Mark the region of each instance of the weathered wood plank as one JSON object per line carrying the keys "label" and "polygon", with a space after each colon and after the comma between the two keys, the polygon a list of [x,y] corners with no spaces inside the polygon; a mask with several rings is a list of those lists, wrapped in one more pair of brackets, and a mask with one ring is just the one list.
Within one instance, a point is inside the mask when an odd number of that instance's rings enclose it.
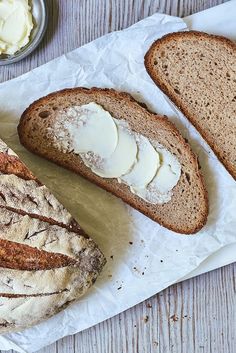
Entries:
{"label": "weathered wood plank", "polygon": [[123,29],[144,18],[156,12],[166,13],[176,16],[186,16],[193,13],[224,2],[224,0],[178,0],[100,0],[76,0],[72,1],[54,0],[47,0],[49,11],[49,25],[44,40],[37,50],[29,57],[18,63],[0,69],[0,82],[16,77],[52,59],[61,55],[111,31]]}
{"label": "weathered wood plank", "polygon": [[235,312],[236,297],[235,292],[235,265],[231,265],[170,287],[157,295],[127,311],[90,329],[75,335],[75,352],[82,353],[89,352],[104,353],[113,352],[136,353],[140,352],[149,353],[199,353],[224,352],[231,353],[235,351]]}

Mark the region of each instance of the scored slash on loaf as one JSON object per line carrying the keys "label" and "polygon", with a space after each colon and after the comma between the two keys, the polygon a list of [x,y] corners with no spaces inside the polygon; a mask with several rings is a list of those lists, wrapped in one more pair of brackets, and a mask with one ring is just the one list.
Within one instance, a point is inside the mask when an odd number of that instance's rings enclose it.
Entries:
{"label": "scored slash on loaf", "polygon": [[58,312],[83,295],[94,282],[105,264],[105,258],[94,242],[84,232],[79,225],[44,185],[40,183],[20,160],[17,155],[0,140],[0,329],[1,333],[20,330],[36,324]]}

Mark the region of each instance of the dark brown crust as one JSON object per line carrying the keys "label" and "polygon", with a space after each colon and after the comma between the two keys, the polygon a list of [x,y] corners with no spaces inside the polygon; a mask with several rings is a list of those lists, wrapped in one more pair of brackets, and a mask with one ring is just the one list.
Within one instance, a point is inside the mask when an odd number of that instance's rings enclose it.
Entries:
{"label": "dark brown crust", "polygon": [[42,185],[38,180],[24,164],[20,161],[18,157],[13,155],[9,155],[6,153],[1,153],[0,151],[0,172],[6,174],[14,174],[19,177],[26,180],[34,180],[40,185]]}
{"label": "dark brown crust", "polygon": [[[30,105],[24,112],[21,117],[18,127],[18,132],[21,143],[30,151],[50,160],[52,160],[56,163],[81,175],[99,186],[105,190],[110,192],[119,197],[125,202],[138,210],[150,218],[167,228],[173,231],[184,234],[192,234],[198,232],[205,224],[207,220],[208,210],[208,198],[202,174],[200,172],[197,158],[189,146],[172,123],[162,116],[157,115],[148,111],[129,94],[111,89],[103,89],[94,87],[90,89],[79,87],[78,88],[66,89],[56,92],[51,93],[45,97],[41,98]],[[88,94],[98,93],[103,94],[105,93],[120,100],[123,99],[128,104],[136,105],[138,109],[143,109],[148,116],[152,121],[158,121],[174,134],[178,137],[180,143],[188,152],[194,168],[196,169],[196,178],[198,178],[200,186],[199,192],[202,192],[205,204],[200,206],[204,209],[201,221],[192,228],[190,230],[186,224],[186,229],[174,227],[171,223],[163,222],[159,216],[153,217],[150,213],[145,202],[143,207],[137,207],[135,200],[130,200],[128,188],[127,186],[127,194],[118,191],[114,192],[109,182],[105,183],[103,178],[98,177],[92,173],[83,173],[68,163],[62,161],[62,158],[48,158],[47,155],[41,153],[28,142],[27,137],[25,139],[24,131],[24,127],[27,123],[27,119],[34,111],[35,107],[45,103],[46,104],[50,98],[55,98],[58,96],[66,95],[71,92],[76,93],[86,92]]]}
{"label": "dark brown crust", "polygon": [[[0,239],[0,267],[11,269],[27,271],[44,270],[48,270],[62,267],[71,266],[76,264],[75,260],[65,255],[57,253],[53,253],[38,249],[25,244],[22,244],[3,239]],[[28,233],[25,235],[25,239],[29,239],[32,237],[37,235],[40,231],[30,235]]]}
{"label": "dark brown crust", "polygon": [[[13,174],[23,179],[28,180],[32,180],[36,181],[38,185],[42,185],[40,181],[35,177],[22,161],[16,156],[10,155],[6,153],[0,153],[0,172],[4,174]],[[88,236],[81,228],[74,218],[71,220],[70,224],[64,224],[55,220],[51,218],[45,217],[41,215],[31,213],[21,210],[6,206],[1,206],[0,204],[0,209],[5,208],[9,210],[17,213],[23,216],[26,215],[30,216],[32,218],[36,218],[44,222],[48,222],[52,225],[56,225],[66,229],[69,231],[77,233],[84,236],[86,239]],[[0,192],[0,197],[2,196]]]}
{"label": "dark brown crust", "polygon": [[[10,287],[13,293],[4,292],[5,287],[2,287],[0,298],[6,298],[1,305],[7,305],[18,298],[26,298],[34,297],[36,298],[52,296],[52,300],[53,304],[48,305],[44,308],[40,309],[33,322],[22,318],[20,314],[14,314],[19,315],[17,324],[13,318],[10,323],[1,316],[0,329],[1,334],[12,331],[21,330],[45,319],[62,310],[84,293],[95,281],[106,262],[105,258],[96,245],[80,227],[78,223],[73,219],[69,217],[68,224],[61,223],[51,218],[23,211],[20,202],[15,205],[16,209],[8,206],[4,193],[5,190],[3,182],[2,185],[0,195],[4,202],[0,207],[0,213],[3,210],[8,210],[23,216],[27,215],[31,218],[36,218],[45,223],[43,229],[33,227],[25,234],[23,242],[30,242],[24,243],[5,239],[0,237],[0,266],[2,269],[2,283]],[[76,235],[78,235],[78,241],[82,243],[78,251],[72,251],[70,256],[59,252],[47,251],[41,248],[34,247],[34,243],[29,241],[45,230],[46,232],[49,227],[54,225],[63,228],[70,232],[76,243]],[[17,280],[21,280],[21,272],[25,271],[27,276],[30,270],[33,278],[33,272],[42,271],[53,270],[54,282],[58,280],[55,269],[64,268],[63,289],[54,292],[42,293],[30,293],[30,286],[23,282],[27,290],[27,294],[21,292],[17,293],[17,287],[11,286],[16,276]],[[4,152],[0,152],[0,174],[6,174],[15,175],[24,180],[33,180],[37,182],[34,186],[42,185],[29,170],[20,160],[17,156],[11,154],[11,150],[6,148],[3,144]],[[13,218],[6,220],[2,217],[2,229],[9,229],[14,222]],[[10,269],[7,274],[5,283],[3,279],[5,269]],[[63,301],[57,299],[59,295],[63,295]],[[52,233],[59,230],[55,227],[51,229]],[[79,239],[81,235],[90,240]],[[50,283],[45,283],[45,292]],[[59,235],[65,233],[60,229]],[[78,275],[74,276],[70,277],[73,273]],[[52,280],[50,275],[47,280]],[[37,307],[37,301],[35,298],[35,304]],[[58,238],[58,242],[62,241]],[[26,316],[29,312],[25,312]]]}
{"label": "dark brown crust", "polygon": [[236,50],[236,44],[228,38],[222,36],[209,34],[204,32],[196,31],[187,31],[185,32],[176,32],[168,34],[157,40],[152,44],[145,56],[144,61],[145,66],[148,73],[157,86],[169,97],[178,108],[187,118],[191,123],[197,129],[201,135],[207,142],[212,149],[219,160],[225,167],[232,177],[236,180],[236,174],[231,165],[225,160],[222,157],[215,149],[215,146],[211,138],[207,132],[202,129],[200,125],[196,123],[197,119],[193,119],[189,113],[185,105],[180,102],[178,98],[171,93],[169,88],[163,83],[161,77],[156,77],[153,68],[152,62],[150,61],[153,53],[155,51],[163,44],[174,39],[182,38],[187,36],[189,37],[210,39],[214,39],[228,46],[234,50]]}
{"label": "dark brown crust", "polygon": [[[69,289],[65,289],[60,291],[48,293],[32,294],[20,294],[4,293],[0,293],[0,297],[7,298],[13,298],[11,299],[20,298],[37,297],[42,297],[46,296],[57,295],[63,292],[69,291],[67,290]],[[1,322],[0,325],[1,327]]]}

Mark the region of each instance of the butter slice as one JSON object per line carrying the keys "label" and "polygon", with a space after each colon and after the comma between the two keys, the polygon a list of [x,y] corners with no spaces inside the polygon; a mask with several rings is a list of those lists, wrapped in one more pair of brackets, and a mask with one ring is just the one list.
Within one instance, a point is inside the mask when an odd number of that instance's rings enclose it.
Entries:
{"label": "butter slice", "polygon": [[67,119],[64,125],[64,127],[69,133],[72,139],[71,144],[73,147],[75,153],[86,153],[91,152],[95,155],[97,155],[101,158],[106,158],[110,157],[117,147],[118,141],[118,136],[117,127],[109,112],[105,111],[101,106],[93,102],[85,105],[72,107],[67,110]]}
{"label": "butter slice", "polygon": [[122,176],[121,181],[125,182],[126,184],[135,188],[145,188],[152,180],[156,174],[158,169],[160,166],[160,160],[158,152],[155,150],[147,138],[141,135],[136,134],[136,138],[138,149],[137,161],[129,173]]}
{"label": "butter slice", "polygon": [[149,141],[145,136],[131,131],[130,127],[127,121],[114,118],[98,104],[93,102],[80,106],[74,106],[61,111],[56,122],[54,131],[60,131],[55,138],[55,144],[60,145],[63,151],[72,151],[79,154],[86,166],[95,174],[104,178],[117,178],[120,183],[124,183],[129,186],[132,193],[152,204],[161,204],[169,202],[173,194],[173,189],[178,182],[181,175],[181,166],[176,157],[156,141],[154,140]]}
{"label": "butter slice", "polygon": [[179,180],[181,173],[181,166],[176,157],[167,150],[163,148],[156,148],[161,157],[161,165],[158,170],[156,175],[149,185],[145,188],[132,188],[132,192],[133,192],[146,201],[155,204],[162,204],[167,202],[171,200],[172,194],[172,190]]}
{"label": "butter slice", "polygon": [[159,148],[161,149],[157,149],[159,153],[161,156],[162,162],[162,166],[161,166],[152,182],[152,186],[154,186],[155,185],[158,190],[162,193],[166,193],[173,189],[174,187],[177,183],[180,177],[181,173],[181,166],[176,157],[167,150],[163,148]]}
{"label": "butter slice", "polygon": [[0,3],[0,54],[4,54],[11,55],[13,54],[28,43],[30,34],[33,27],[32,15],[27,0],[1,0]]}
{"label": "butter slice", "polygon": [[112,155],[107,159],[100,160],[97,156],[92,156],[90,155],[87,159],[86,155],[82,157],[86,165],[89,165],[92,171],[96,174],[102,177],[107,178],[118,178],[127,173],[131,168],[136,161],[137,151],[137,146],[136,141],[134,135],[121,124],[119,124],[118,120],[114,119],[117,123],[118,135],[118,143],[116,148]]}

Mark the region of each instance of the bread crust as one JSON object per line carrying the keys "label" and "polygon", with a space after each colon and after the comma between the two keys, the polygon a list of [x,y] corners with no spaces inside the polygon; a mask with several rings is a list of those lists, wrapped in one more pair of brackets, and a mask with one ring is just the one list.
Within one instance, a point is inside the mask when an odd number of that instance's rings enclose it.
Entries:
{"label": "bread crust", "polygon": [[215,145],[210,134],[209,134],[207,130],[202,129],[200,124],[197,123],[196,115],[193,115],[188,112],[187,104],[182,104],[178,96],[171,93],[171,89],[163,82],[161,76],[155,76],[155,69],[151,61],[152,56],[154,52],[160,48],[163,43],[169,43],[173,40],[181,39],[187,36],[188,38],[192,37],[193,38],[209,40],[213,39],[218,41],[236,51],[236,44],[228,38],[218,35],[209,34],[204,32],[197,31],[193,31],[180,32],[176,32],[165,35],[161,38],[155,41],[151,46],[145,56],[144,61],[145,66],[147,71],[149,75],[158,87],[164,92],[191,123],[199,132],[209,145],[219,160],[225,167],[232,177],[236,180],[236,170],[227,160],[223,159],[221,154],[216,150]]}
{"label": "bread crust", "polygon": [[[198,161],[196,156],[192,151],[189,145],[180,134],[174,125],[165,117],[154,114],[147,110],[128,93],[120,92],[113,89],[99,88],[94,87],[90,89],[79,87],[78,88],[66,89],[52,93],[32,103],[24,112],[21,117],[18,127],[18,132],[21,143],[30,151],[39,155],[83,176],[105,190],[110,192],[158,223],[170,230],[184,234],[193,234],[200,230],[205,224],[207,220],[208,210],[208,198],[202,174],[199,167]],[[106,96],[110,98],[108,99],[121,101],[126,106],[142,113],[146,118],[147,124],[151,123],[157,127],[159,123],[164,130],[168,131],[168,134],[175,136],[180,146],[188,156],[194,170],[197,183],[198,191],[201,195],[202,204],[200,206],[202,213],[198,220],[193,226],[189,227],[186,220],[185,226],[181,225],[173,225],[171,218],[163,220],[161,216],[150,211],[149,204],[142,200],[130,192],[128,186],[119,184],[116,180],[108,181],[107,179],[101,178],[92,173],[88,168],[84,167],[83,170],[81,168],[67,160],[66,156],[63,152],[57,153],[48,153],[40,150],[39,146],[33,145],[30,140],[29,135],[29,122],[39,107],[47,107],[49,103],[63,97],[68,97],[68,95],[79,96],[80,94],[91,96],[93,101],[95,97],[102,97]],[[166,206],[157,206],[156,209],[160,209]],[[79,157],[77,157],[79,162]]]}
{"label": "bread crust", "polygon": [[[86,292],[89,287],[94,283],[106,262],[103,255],[96,245],[81,228],[68,212],[49,192],[43,193],[46,187],[38,181],[35,177],[13,152],[0,140],[0,276],[0,333],[5,333],[21,330],[36,324],[59,312]],[[32,205],[32,210],[24,209],[24,203],[41,204],[37,197],[48,203],[49,207],[42,207],[42,214],[35,213]],[[27,192],[21,194],[19,185],[25,185],[32,181],[32,185],[39,188],[38,194],[34,195]],[[16,201],[14,207],[8,206],[8,191]],[[58,219],[51,218],[55,209],[58,210]],[[5,181],[11,178],[10,184],[6,186]],[[54,209],[50,214],[50,207]],[[51,195],[51,199],[46,198]]]}
{"label": "bread crust", "polygon": [[[35,181],[38,186],[43,186],[43,185],[22,162],[16,155],[10,155],[4,152],[0,152],[0,173],[18,176],[19,178],[30,181]],[[76,232],[81,235],[88,238],[88,235],[84,231],[79,225],[75,219],[71,217],[70,222],[65,224],[56,220],[51,217],[42,215],[43,214],[38,214],[13,207],[8,205],[4,205],[0,203],[0,209],[5,208],[9,210],[17,213],[23,216],[27,214],[32,218],[40,219],[41,221],[50,223],[52,225],[57,225],[70,231]],[[4,197],[0,191],[0,198]]]}

